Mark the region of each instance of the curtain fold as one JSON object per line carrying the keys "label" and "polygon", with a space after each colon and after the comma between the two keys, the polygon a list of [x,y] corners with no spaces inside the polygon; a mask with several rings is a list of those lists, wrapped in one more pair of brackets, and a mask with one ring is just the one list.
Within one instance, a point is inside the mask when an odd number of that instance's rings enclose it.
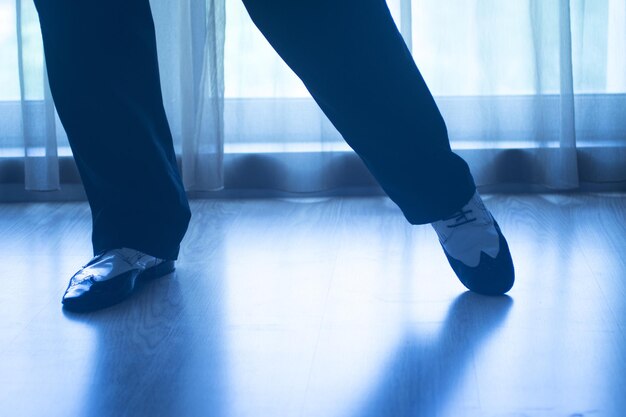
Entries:
{"label": "curtain fold", "polygon": [[[386,0],[394,18],[446,120],[453,149],[467,159],[479,186],[518,184],[556,190],[576,189],[583,183],[615,184],[621,190],[626,180],[626,3],[622,0],[466,0],[443,7],[438,0]],[[249,18],[240,1],[210,0],[186,0],[163,2],[152,0],[151,4],[156,27],[159,63],[164,102],[186,189],[191,193],[208,193],[225,188],[313,192],[374,183],[310,95],[302,83],[273,50]],[[0,0],[0,184],[18,184],[27,191],[61,190],[75,172],[67,163],[71,156],[65,132],[56,114],[47,82],[37,14],[30,0]]]}
{"label": "curtain fold", "polygon": [[[25,54],[25,49],[32,49],[40,39],[31,31],[24,30],[28,27],[23,25],[23,21],[32,21],[34,9],[31,2],[16,0],[16,43],[17,47],[20,102],[20,136],[23,142],[24,168],[24,186],[26,190],[37,191],[46,191],[60,189],[55,112],[54,106],[47,80],[47,74],[44,66],[40,66],[40,79],[26,76],[26,71],[32,71],[32,62],[28,60],[30,54]],[[43,105],[36,105],[33,99],[39,86],[43,89]],[[33,85],[34,81],[40,85]]]}
{"label": "curtain fold", "polygon": [[165,109],[170,123],[177,152],[180,156],[183,181],[186,189],[190,191],[211,191],[223,188],[224,108],[224,76],[225,0],[182,0],[178,2],[151,2],[155,24]]}
{"label": "curtain fold", "polygon": [[[224,98],[224,73],[223,69],[225,24],[225,6],[223,1],[205,1],[190,0],[181,2],[181,44],[179,45],[181,62],[181,91],[185,92],[181,103],[183,120],[181,133],[182,149],[182,174],[185,188],[190,191],[211,191],[223,188],[223,162],[224,140],[223,114]],[[175,113],[176,109],[171,108],[168,113]],[[161,44],[165,44],[167,39],[160,39]]]}
{"label": "curtain fold", "polygon": [[551,182],[558,188],[575,188],[579,186],[576,152],[575,109],[572,52],[570,0],[559,0],[559,60],[561,108],[560,115],[561,119],[560,142],[561,155],[555,161],[555,168],[552,173]]}

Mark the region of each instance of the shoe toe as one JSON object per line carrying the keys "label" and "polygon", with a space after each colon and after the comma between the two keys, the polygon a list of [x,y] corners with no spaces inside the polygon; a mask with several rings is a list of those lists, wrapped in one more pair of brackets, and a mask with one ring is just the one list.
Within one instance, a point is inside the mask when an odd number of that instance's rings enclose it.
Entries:
{"label": "shoe toe", "polygon": [[70,286],[66,291],[61,302],[67,310],[85,311],[103,308],[118,303],[132,293],[139,270],[131,270],[111,277],[106,277],[106,280],[99,280],[93,277]]}
{"label": "shoe toe", "polygon": [[80,283],[71,286],[68,288],[63,296],[63,302],[69,299],[74,299],[82,297],[89,292],[91,287],[91,282],[90,284],[84,283]]}

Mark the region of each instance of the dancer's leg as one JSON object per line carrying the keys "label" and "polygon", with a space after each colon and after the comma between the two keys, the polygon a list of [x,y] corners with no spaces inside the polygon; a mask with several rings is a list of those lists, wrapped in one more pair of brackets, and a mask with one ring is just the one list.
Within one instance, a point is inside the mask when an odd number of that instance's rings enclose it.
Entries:
{"label": "dancer's leg", "polygon": [[117,247],[133,248],[159,258],[175,260],[190,218],[190,211],[177,166],[171,135],[162,102],[153,22],[148,0],[35,0],[40,20],[51,90],[58,113],[65,129],[91,206],[93,222],[92,238],[94,253]]}
{"label": "dancer's leg", "polygon": [[476,191],[473,178],[466,163],[451,150],[444,121],[399,32],[384,0],[243,0],[254,22],[278,53],[302,80],[323,111],[365,163],[388,195],[402,210],[408,221],[414,224],[432,223],[451,266],[462,283],[471,290],[488,295],[502,294],[510,289],[514,280],[513,264],[506,240]]}
{"label": "dancer's leg", "polygon": [[254,22],[278,53],[302,80],[318,104],[344,138],[362,159],[388,195],[402,210],[409,221],[414,224],[430,223],[451,214],[471,198],[475,191],[475,186],[467,164],[451,151],[444,121],[395,24],[384,0],[244,0],[244,4]]}

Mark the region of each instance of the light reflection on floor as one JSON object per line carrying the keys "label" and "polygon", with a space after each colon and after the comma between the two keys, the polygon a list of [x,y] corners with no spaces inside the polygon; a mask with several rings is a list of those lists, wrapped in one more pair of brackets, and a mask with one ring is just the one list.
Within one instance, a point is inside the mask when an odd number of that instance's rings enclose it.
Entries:
{"label": "light reflection on floor", "polygon": [[[3,251],[0,274],[23,278],[7,280],[0,296],[0,415],[108,416],[116,406],[125,408],[127,415],[376,417],[381,416],[565,416],[569,415],[620,416],[626,404],[621,395],[626,387],[626,340],[622,318],[626,312],[625,259],[615,255],[624,241],[619,229],[620,211],[597,214],[600,199],[580,200],[576,197],[500,196],[487,200],[508,237],[516,265],[518,280],[509,297],[487,298],[466,293],[449,268],[432,229],[407,225],[397,210],[384,199],[318,199],[305,204],[278,200],[192,202],[194,221],[175,274],[147,285],[134,300],[98,314],[78,316],[60,312],[59,297],[72,271],[89,257],[89,247],[79,241],[89,225],[88,211],[80,205],[79,215],[65,216],[62,204],[47,208],[53,219],[42,223],[37,210],[24,212],[27,233],[0,222],[6,233],[0,244]],[[57,237],[54,245],[45,239],[52,233]],[[35,391],[39,401],[27,401]]]}

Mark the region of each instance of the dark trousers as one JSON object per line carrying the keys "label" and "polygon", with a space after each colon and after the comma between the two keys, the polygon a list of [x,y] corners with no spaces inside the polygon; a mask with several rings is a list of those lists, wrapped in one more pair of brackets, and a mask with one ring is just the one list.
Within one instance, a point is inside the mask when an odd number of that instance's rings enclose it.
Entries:
{"label": "dark trousers", "polygon": [[[175,259],[190,219],[190,210],[177,165],[170,131],[162,103],[153,21],[148,0],[35,0],[40,19],[51,89],[58,113],[66,131],[92,209],[94,253],[120,246],[131,247],[161,258]],[[384,0],[243,0],[252,20],[278,53],[302,80],[317,103],[348,143],[357,153],[391,199],[399,206],[410,223],[423,224],[438,220],[458,210],[474,193],[475,185],[466,163],[451,151],[444,121],[395,24]]]}

